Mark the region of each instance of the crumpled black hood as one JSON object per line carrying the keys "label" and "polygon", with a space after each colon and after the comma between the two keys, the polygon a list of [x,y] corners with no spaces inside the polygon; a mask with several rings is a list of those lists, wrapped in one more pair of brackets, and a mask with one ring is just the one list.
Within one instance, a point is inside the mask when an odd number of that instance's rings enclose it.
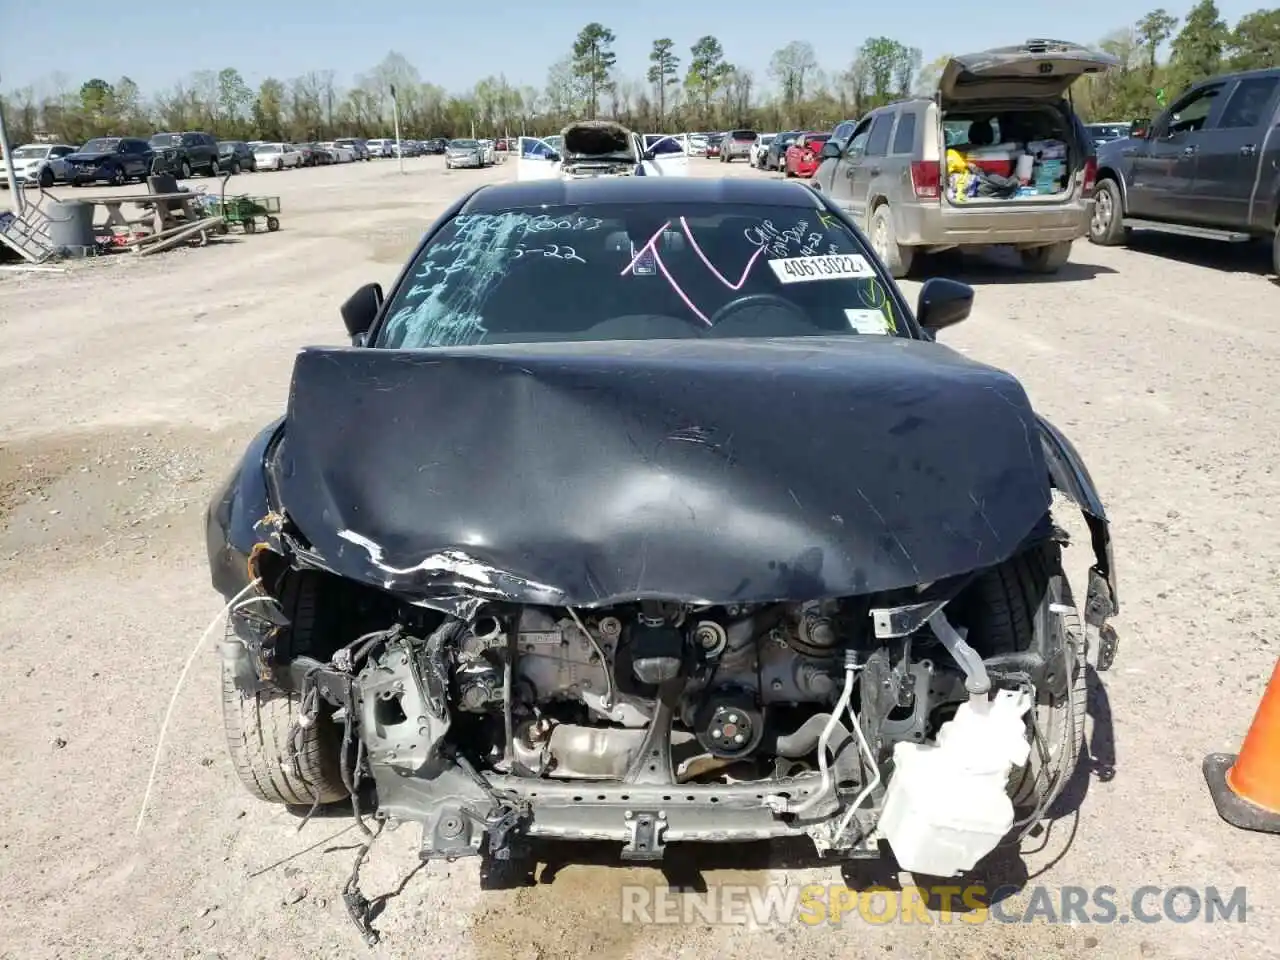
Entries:
{"label": "crumpled black hood", "polygon": [[480,598],[590,606],[647,598],[713,603],[756,602],[864,594],[929,582],[995,564],[1009,557],[1044,516],[1051,498],[1035,415],[1019,382],[1006,373],[968,360],[941,345],[895,338],[845,336],[816,338],[519,344],[413,351],[344,348],[304,350],[296,360],[285,434],[272,466],[284,510],[329,569],[441,610],[472,610]]}

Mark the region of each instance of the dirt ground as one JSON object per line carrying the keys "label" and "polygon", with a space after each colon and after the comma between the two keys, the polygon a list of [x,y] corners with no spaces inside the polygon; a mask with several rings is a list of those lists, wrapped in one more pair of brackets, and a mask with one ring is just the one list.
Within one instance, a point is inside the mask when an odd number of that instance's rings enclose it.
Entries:
{"label": "dirt ground", "polygon": [[[167,700],[186,658],[220,604],[208,582],[202,530],[206,499],[254,432],[284,407],[294,351],[303,344],[344,342],[337,306],[361,282],[389,282],[425,227],[468,184],[511,177],[511,167],[445,173],[438,158],[391,161],[239,177],[236,188],[283,196],[282,230],[159,255],[73,263],[65,274],[0,273],[0,651],[9,667],[0,720],[4,788],[0,793],[0,957],[383,957],[438,954],[482,960],[547,958],[878,957],[1280,957],[1279,838],[1237,831],[1218,820],[1199,771],[1203,754],[1237,748],[1280,650],[1277,441],[1280,437],[1280,330],[1266,251],[1152,239],[1131,250],[1077,245],[1072,262],[1056,279],[1030,278],[998,260],[939,259],[932,267],[976,285],[975,316],[943,337],[950,345],[1019,374],[1037,406],[1077,442],[1112,512],[1122,607],[1118,664],[1091,682],[1089,752],[1051,830],[983,867],[986,883],[1024,888],[1007,902],[1027,904],[1035,886],[1114,887],[1122,908],[1140,887],[1249,888],[1246,923],[976,924],[931,913],[932,921],[830,925],[637,924],[621,922],[622,885],[664,886],[659,870],[602,863],[547,867],[535,888],[482,894],[475,859],[416,868],[416,827],[385,833],[364,872],[367,895],[391,894],[376,922],[384,941],[370,952],[347,921],[340,896],[357,835],[346,818],[314,819],[301,834],[293,813],[251,800],[236,780],[220,732],[216,642],[197,657],[172,722],[142,836],[133,833]],[[711,886],[840,883],[838,868],[785,863],[777,853],[738,848],[687,858],[681,869]],[[762,176],[746,168],[694,160],[698,175]],[[1087,566],[1087,540],[1070,550],[1073,571]]]}

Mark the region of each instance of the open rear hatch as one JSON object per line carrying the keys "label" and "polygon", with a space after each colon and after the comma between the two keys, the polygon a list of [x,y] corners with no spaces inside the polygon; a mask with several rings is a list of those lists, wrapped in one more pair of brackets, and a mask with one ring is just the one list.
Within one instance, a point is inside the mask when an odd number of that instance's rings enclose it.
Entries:
{"label": "open rear hatch", "polygon": [[1072,84],[1085,74],[1099,74],[1118,64],[1114,56],[1069,42],[1033,39],[1019,46],[1002,47],[951,58],[941,74],[938,93],[944,148],[941,160],[945,199],[953,205],[966,206],[1015,202],[1066,203],[1090,188],[1086,166],[1090,151],[1071,112],[1062,102]]}
{"label": "open rear hatch", "polygon": [[953,57],[944,69],[939,82],[939,89],[942,105],[975,100],[1034,99],[1053,103],[1064,96],[1071,85],[1083,75],[1102,73],[1119,63],[1108,54],[1065,41],[1032,39],[1022,45],[996,48],[981,52]]}

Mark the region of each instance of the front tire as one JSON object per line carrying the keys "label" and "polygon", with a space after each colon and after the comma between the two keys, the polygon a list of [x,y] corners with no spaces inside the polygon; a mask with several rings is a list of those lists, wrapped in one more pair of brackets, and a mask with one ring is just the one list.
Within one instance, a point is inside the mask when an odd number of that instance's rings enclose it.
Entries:
{"label": "front tire", "polygon": [[1280,224],[1278,222],[1273,240],[1273,248],[1272,252],[1273,264],[1273,272],[1280,278]]}
{"label": "front tire", "polygon": [[189,161],[183,158],[179,166],[179,179],[190,179],[192,171]]}
{"label": "front tire", "polygon": [[884,202],[873,211],[870,227],[871,238],[873,246],[888,272],[895,279],[905,278],[910,272],[914,261],[914,249],[897,244],[890,206]]}
{"label": "front tire", "polygon": [[[300,707],[300,697],[296,693],[265,689],[245,697],[235,685],[234,665],[224,658],[222,673],[222,694],[224,729],[230,755],[237,775],[250,794],[265,802],[310,806],[318,797],[321,804],[338,802],[350,796],[341,777],[340,758],[342,747],[341,731],[322,708],[313,725],[302,730],[297,755],[292,754],[288,738]],[[318,594],[314,577],[289,577],[281,600],[290,621],[290,649],[305,648],[317,624]]]}
{"label": "front tire", "polygon": [[[1042,649],[1047,651],[1049,660],[1044,683],[1037,690],[1033,717],[1043,739],[1043,750],[1034,740],[1028,764],[1011,772],[1010,794],[1020,819],[1056,795],[1071,777],[1083,748],[1087,705],[1086,639],[1062,565],[1060,544],[1051,541],[1030,549],[989,571],[976,580],[957,612],[955,626],[966,625],[970,642],[984,659]],[[1028,736],[1033,733],[1028,715]]]}
{"label": "front tire", "polygon": [[38,181],[40,187],[46,189],[54,185],[55,179],[51,169],[46,167],[41,170]]}

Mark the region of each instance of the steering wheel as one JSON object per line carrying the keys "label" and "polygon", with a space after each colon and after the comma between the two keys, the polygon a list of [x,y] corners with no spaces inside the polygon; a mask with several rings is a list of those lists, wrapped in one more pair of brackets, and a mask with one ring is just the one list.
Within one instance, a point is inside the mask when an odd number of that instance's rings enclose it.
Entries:
{"label": "steering wheel", "polygon": [[757,293],[744,296],[729,302],[714,313],[710,319],[710,324],[713,328],[721,323],[728,316],[753,308],[772,307],[783,311],[801,322],[807,327],[811,326],[808,316],[790,301],[778,295],[769,293]]}

